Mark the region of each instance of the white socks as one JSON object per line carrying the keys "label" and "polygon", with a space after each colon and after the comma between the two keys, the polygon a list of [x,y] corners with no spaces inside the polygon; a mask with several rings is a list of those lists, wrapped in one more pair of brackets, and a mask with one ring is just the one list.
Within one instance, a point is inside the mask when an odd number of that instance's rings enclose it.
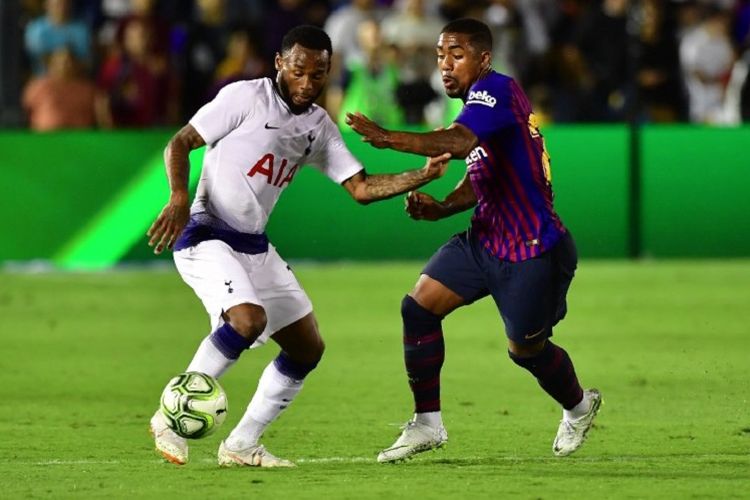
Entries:
{"label": "white socks", "polygon": [[186,371],[196,371],[205,373],[218,379],[230,367],[238,360],[234,359],[229,359],[214,345],[209,334],[201,343]]}
{"label": "white socks", "polygon": [[232,431],[225,443],[229,448],[237,450],[246,448],[257,444],[266,427],[292,402],[303,386],[303,380],[293,379],[281,373],[276,367],[274,361],[271,361],[264,371],[259,381],[257,389],[242,418],[238,424]]}
{"label": "white socks", "polygon": [[441,411],[434,411],[436,412],[415,413],[414,419],[417,423],[426,425],[433,428],[438,428],[443,426]]}
{"label": "white socks", "polygon": [[569,410],[563,409],[563,419],[569,422],[580,418],[586,414],[590,410],[591,406],[591,402],[585,390],[584,394],[582,399],[576,406]]}

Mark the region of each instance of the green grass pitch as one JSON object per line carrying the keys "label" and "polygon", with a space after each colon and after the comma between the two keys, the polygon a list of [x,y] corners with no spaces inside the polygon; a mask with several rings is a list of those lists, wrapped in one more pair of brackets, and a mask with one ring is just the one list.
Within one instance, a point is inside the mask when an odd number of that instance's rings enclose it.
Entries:
{"label": "green grass pitch", "polygon": [[296,470],[219,469],[214,461],[219,441],[242,415],[261,370],[276,353],[274,344],[249,352],[221,379],[229,398],[229,419],[216,435],[192,443],[190,463],[182,468],[163,462],[153,451],[146,424],[169,377],[184,369],[209,325],[203,307],[174,271],[122,271],[98,274],[0,274],[0,497],[246,498],[749,498],[750,487],[750,261],[582,262],[569,297],[569,317],[556,329],[555,340],[570,352],[583,385],[600,388],[606,401],[585,446],[574,456],[558,460],[550,451],[560,412],[532,378],[507,359],[504,334],[491,300],[457,311],[445,321],[447,353],[443,374],[443,412],[450,439],[445,448],[397,465],[376,464],[376,452],[391,443],[412,409],[402,363],[399,304],[417,276],[422,263],[321,265],[299,264],[295,270],[313,300],[327,347],[324,360],[294,404],[268,431],[263,441],[274,454],[297,461]]}

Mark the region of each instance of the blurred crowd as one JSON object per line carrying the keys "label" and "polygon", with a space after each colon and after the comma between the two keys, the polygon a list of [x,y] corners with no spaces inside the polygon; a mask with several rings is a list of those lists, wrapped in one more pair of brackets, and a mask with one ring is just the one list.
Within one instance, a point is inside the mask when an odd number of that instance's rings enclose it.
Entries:
{"label": "blurred crowd", "polygon": [[230,81],[274,75],[273,58],[287,29],[303,23],[322,26],[332,38],[334,53],[331,79],[322,103],[336,121],[347,111],[358,110],[389,127],[409,125],[439,126],[451,120],[461,105],[444,97],[436,68],[435,43],[444,23],[464,15],[481,19],[491,27],[495,39],[494,68],[521,81],[543,122],[613,122],[633,120],[650,123],[680,122],[734,124],[750,120],[750,0],[201,0],[21,0],[23,82],[22,105],[30,127],[36,130],[89,127],[128,128],[180,125]]}

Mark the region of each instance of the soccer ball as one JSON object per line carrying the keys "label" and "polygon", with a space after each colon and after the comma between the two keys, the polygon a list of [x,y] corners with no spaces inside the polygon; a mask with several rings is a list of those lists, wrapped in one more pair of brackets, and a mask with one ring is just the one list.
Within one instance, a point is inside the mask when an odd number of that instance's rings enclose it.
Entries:
{"label": "soccer ball", "polygon": [[187,372],[178,375],[170,380],[162,393],[160,408],[170,428],[181,437],[193,439],[205,437],[217,429],[225,421],[228,406],[226,394],[216,379],[206,374],[198,372]]}

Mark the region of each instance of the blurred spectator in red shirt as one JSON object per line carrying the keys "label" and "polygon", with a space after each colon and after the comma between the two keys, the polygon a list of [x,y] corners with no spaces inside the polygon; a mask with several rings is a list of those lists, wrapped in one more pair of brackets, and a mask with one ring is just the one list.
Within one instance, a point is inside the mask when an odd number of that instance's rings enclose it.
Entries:
{"label": "blurred spectator in red shirt", "polygon": [[167,124],[171,122],[169,111],[176,109],[175,96],[169,93],[169,76],[165,54],[154,50],[154,36],[150,24],[138,19],[133,19],[127,25],[123,35],[123,44],[120,50],[112,53],[104,62],[99,74],[99,84],[107,93],[109,118],[104,125],[116,127],[142,127]]}
{"label": "blurred spectator in red shirt", "polygon": [[130,11],[125,17],[120,19],[117,24],[115,30],[115,36],[116,40],[119,45],[123,44],[125,31],[129,23],[135,20],[148,24],[153,37],[153,46],[156,51],[163,53],[167,51],[169,46],[169,24],[157,14],[155,9],[157,0],[130,0]]}
{"label": "blurred spectator in red shirt", "polygon": [[62,46],[49,55],[46,75],[34,78],[27,83],[23,93],[23,106],[28,112],[31,130],[40,131],[48,131],[73,128],[89,128],[97,125],[96,110],[97,89],[94,83],[81,76],[79,65],[70,49]]}

